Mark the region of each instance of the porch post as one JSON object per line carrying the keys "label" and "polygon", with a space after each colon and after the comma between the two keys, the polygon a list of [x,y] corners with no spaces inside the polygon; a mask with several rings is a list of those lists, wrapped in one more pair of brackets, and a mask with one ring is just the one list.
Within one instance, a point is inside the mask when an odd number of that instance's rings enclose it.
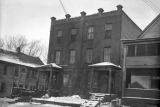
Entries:
{"label": "porch post", "polygon": [[51,94],[51,90],[52,80],[52,75],[53,71],[51,67],[50,71],[49,82],[48,88],[49,94],[50,95]]}
{"label": "porch post", "polygon": [[37,74],[38,72],[37,77],[36,89],[38,89],[39,83],[40,70],[41,69],[37,70]]}
{"label": "porch post", "polygon": [[109,75],[108,88],[108,93],[111,93],[111,89],[112,85],[111,87],[112,83],[112,72],[110,67],[109,70]]}
{"label": "porch post", "polygon": [[93,68],[92,68],[90,72],[91,72],[90,81],[89,92],[92,92],[92,90],[93,78],[94,73]]}

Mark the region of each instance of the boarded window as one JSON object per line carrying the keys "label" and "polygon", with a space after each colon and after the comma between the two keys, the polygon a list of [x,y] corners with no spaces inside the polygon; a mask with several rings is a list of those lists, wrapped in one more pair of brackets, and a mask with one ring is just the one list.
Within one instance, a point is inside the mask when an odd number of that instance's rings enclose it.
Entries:
{"label": "boarded window", "polygon": [[105,39],[110,38],[111,38],[112,30],[112,24],[111,23],[107,23],[107,25],[106,23],[104,27],[105,31]]}
{"label": "boarded window", "polygon": [[75,62],[76,55],[76,51],[75,50],[71,50],[70,53],[70,64],[74,64]]}
{"label": "boarded window", "polygon": [[94,27],[92,26],[91,25],[88,29],[88,37],[86,38],[90,39],[94,39]]}
{"label": "boarded window", "polygon": [[93,49],[87,49],[87,53],[86,58],[87,63],[92,63],[93,57]]}
{"label": "boarded window", "polygon": [[127,56],[135,56],[135,45],[128,45],[128,47]]}
{"label": "boarded window", "polygon": [[56,51],[55,56],[55,62],[56,64],[60,64],[60,62],[61,52],[60,51]]}
{"label": "boarded window", "polygon": [[110,62],[111,49],[109,46],[108,48],[104,48],[104,61],[109,62]]}

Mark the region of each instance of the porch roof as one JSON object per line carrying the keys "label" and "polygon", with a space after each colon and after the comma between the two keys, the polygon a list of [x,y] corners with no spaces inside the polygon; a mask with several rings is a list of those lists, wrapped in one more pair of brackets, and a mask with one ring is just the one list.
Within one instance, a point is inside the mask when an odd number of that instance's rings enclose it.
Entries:
{"label": "porch roof", "polygon": [[117,65],[110,62],[99,62],[101,63],[92,64],[87,66],[94,67],[112,67],[116,68],[121,69],[121,67]]}
{"label": "porch roof", "polygon": [[63,68],[54,63],[48,63],[50,64],[41,65],[36,68],[54,68],[61,69]]}

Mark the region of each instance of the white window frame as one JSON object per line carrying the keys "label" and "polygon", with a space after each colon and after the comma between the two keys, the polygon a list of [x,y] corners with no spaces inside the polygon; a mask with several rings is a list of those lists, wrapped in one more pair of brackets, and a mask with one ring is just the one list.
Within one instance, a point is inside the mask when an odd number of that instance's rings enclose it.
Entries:
{"label": "white window frame", "polygon": [[90,26],[89,28],[88,26],[88,34],[87,38],[90,39],[94,39],[94,33],[95,29],[94,26]]}
{"label": "white window frame", "polygon": [[70,61],[69,59],[70,64],[74,64],[76,59],[76,51],[74,50],[70,50]]}

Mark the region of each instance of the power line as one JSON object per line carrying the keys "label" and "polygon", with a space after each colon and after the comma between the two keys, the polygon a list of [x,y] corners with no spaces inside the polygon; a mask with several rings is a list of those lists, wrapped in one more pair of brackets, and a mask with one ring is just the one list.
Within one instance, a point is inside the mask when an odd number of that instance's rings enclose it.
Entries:
{"label": "power line", "polygon": [[67,14],[67,12],[61,0],[59,0],[60,3],[65,14]]}

